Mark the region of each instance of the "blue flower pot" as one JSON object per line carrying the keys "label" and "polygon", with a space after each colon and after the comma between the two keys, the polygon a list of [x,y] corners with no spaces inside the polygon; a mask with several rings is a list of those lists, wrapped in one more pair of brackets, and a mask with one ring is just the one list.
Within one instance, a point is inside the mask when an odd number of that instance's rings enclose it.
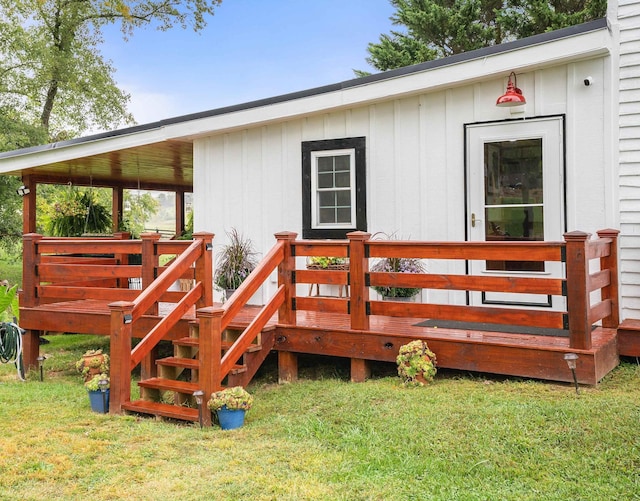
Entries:
{"label": "blue flower pot", "polygon": [[242,409],[227,409],[226,406],[222,408],[217,410],[218,419],[221,429],[226,430],[235,429],[243,426],[244,422],[245,416],[246,411]]}
{"label": "blue flower pot", "polygon": [[91,408],[94,412],[103,413],[107,413],[109,406],[109,390],[107,389],[104,396],[104,402],[103,399],[103,391],[88,391],[90,402]]}

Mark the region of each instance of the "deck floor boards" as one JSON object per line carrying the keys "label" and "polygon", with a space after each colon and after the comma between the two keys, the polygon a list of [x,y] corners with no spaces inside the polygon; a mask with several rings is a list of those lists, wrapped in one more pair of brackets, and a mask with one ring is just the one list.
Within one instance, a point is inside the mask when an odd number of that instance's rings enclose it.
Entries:
{"label": "deck floor boards", "polygon": [[[582,382],[594,384],[617,364],[619,354],[616,350],[617,330],[598,327],[592,331],[592,348],[588,350],[575,350],[570,347],[569,338],[543,335],[520,334],[453,328],[426,327],[417,325],[424,318],[370,316],[368,330],[351,330],[349,314],[296,310],[296,326],[278,325],[276,314],[269,321],[265,329],[277,329],[276,339],[282,334],[287,341],[276,341],[275,350],[374,360],[394,361],[398,346],[414,339],[423,339],[439,351],[438,360],[442,367],[555,380],[570,380],[562,355],[570,351],[580,354],[584,373]],[[96,300],[80,300],[46,304],[31,309],[22,308],[30,322],[24,328],[38,330],[38,319],[46,319],[47,331],[70,332],[64,326],[73,325],[74,316],[95,315],[93,334],[109,335],[109,302]],[[231,327],[235,329],[243,328],[250,323],[260,310],[261,306],[245,306],[234,319]],[[166,314],[174,305],[164,302],[159,309],[161,314]],[[196,319],[193,308],[184,318],[185,324]],[[154,322],[153,316],[145,316],[147,322]]]}

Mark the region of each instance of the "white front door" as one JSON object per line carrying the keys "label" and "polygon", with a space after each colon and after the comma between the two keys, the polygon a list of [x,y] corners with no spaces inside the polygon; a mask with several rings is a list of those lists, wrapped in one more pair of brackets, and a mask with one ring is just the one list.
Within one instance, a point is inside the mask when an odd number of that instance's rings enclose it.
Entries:
{"label": "white front door", "polygon": [[[466,125],[467,155],[467,233],[469,241],[511,241],[515,240],[538,241],[561,241],[564,233],[564,173],[563,120],[562,116],[536,119]],[[562,276],[561,263],[521,261],[511,261],[505,256],[503,261],[470,261],[469,274],[510,276],[517,275],[536,276],[543,275]],[[470,294],[471,304],[526,305],[564,308],[558,298],[532,294],[480,293]]]}

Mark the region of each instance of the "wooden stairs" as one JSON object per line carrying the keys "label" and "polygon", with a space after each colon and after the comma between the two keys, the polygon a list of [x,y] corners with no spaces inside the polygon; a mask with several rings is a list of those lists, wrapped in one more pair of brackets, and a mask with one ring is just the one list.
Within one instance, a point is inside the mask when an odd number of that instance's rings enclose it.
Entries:
{"label": "wooden stairs", "polygon": [[[137,384],[140,388],[140,399],[123,403],[123,409],[128,412],[155,416],[160,419],[165,418],[197,422],[199,418],[198,410],[193,393],[200,389],[198,378],[200,363],[198,356],[200,342],[199,335],[199,324],[197,320],[190,323],[189,336],[172,341],[174,353],[172,356],[157,360],[158,376],[142,380]],[[274,327],[267,327],[256,338],[222,382],[223,387],[247,386],[274,346]],[[229,349],[247,325],[233,324],[223,333],[221,357]]]}

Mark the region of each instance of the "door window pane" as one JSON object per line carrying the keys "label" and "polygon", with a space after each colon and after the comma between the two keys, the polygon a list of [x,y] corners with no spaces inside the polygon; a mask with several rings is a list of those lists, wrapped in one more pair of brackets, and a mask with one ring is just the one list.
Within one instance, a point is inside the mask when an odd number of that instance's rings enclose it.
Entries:
{"label": "door window pane", "polygon": [[[515,240],[540,241],[544,240],[542,138],[524,140],[484,143],[485,217],[485,232],[487,240]],[[487,270],[526,271],[544,271],[544,262],[487,261]]]}

